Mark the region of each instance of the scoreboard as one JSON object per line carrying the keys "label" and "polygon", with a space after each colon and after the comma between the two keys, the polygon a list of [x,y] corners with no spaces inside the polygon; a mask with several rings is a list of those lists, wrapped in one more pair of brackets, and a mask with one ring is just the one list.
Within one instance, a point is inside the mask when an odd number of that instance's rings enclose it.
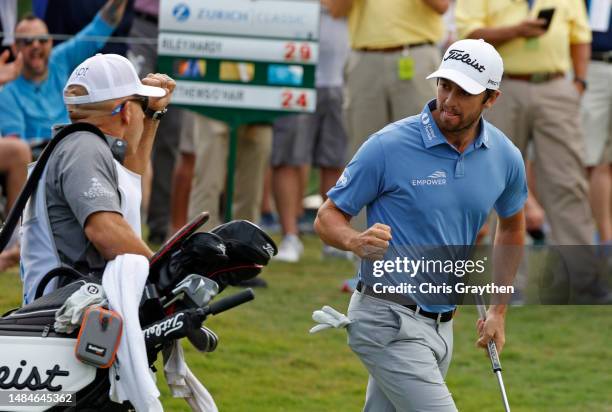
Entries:
{"label": "scoreboard", "polygon": [[240,118],[241,122],[270,121],[282,114],[314,112],[316,104],[315,71],[318,55],[319,16],[320,5],[318,0],[161,0],[158,47],[158,67],[160,72],[169,73],[178,82],[173,97],[173,103],[225,121]]}

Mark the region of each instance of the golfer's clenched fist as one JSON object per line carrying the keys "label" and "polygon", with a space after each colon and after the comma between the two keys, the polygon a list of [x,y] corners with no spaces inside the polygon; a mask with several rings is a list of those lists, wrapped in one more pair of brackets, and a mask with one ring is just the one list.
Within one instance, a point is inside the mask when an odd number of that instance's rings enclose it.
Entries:
{"label": "golfer's clenched fist", "polygon": [[387,225],[380,223],[375,224],[363,232],[359,232],[353,229],[350,225],[350,217],[335,206],[331,200],[327,199],[319,210],[314,225],[316,231],[324,242],[342,250],[347,250],[364,259],[377,260],[382,259],[389,246],[389,242],[392,238],[391,233],[391,228]]}
{"label": "golfer's clenched fist", "polygon": [[392,239],[390,226],[381,223],[377,223],[366,230],[353,237],[349,243],[349,249],[358,256],[363,259],[375,260],[379,260],[383,258],[389,246],[389,241]]}

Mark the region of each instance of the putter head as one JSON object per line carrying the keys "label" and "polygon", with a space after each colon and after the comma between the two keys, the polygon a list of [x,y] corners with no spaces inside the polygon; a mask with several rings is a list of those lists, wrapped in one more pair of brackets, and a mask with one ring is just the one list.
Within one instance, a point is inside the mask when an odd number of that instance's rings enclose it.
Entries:
{"label": "putter head", "polygon": [[215,281],[196,274],[190,274],[183,279],[172,291],[173,296],[179,296],[181,293],[183,297],[182,300],[187,306],[193,308],[200,308],[205,306],[219,293],[219,286]]}

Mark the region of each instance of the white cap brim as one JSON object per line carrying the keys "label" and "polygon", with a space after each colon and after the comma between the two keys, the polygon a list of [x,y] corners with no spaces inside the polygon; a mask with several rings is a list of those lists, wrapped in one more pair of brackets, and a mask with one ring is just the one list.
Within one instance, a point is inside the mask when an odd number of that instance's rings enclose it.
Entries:
{"label": "white cap brim", "polygon": [[135,94],[142,96],[153,97],[162,97],[166,95],[166,90],[162,88],[153,86],[143,85],[142,84],[138,86],[138,90]]}
{"label": "white cap brim", "polygon": [[461,72],[457,70],[451,69],[440,69],[427,76],[427,79],[436,78],[442,78],[447,79],[455,83],[460,87],[469,93],[473,95],[477,95],[485,91],[487,89],[477,82]]}
{"label": "white cap brim", "polygon": [[[83,104],[100,102],[102,101],[118,99],[133,95],[152,97],[162,97],[166,95],[165,89],[158,87],[139,84],[137,85],[129,85],[112,89],[100,90],[95,91],[94,94],[90,94],[79,96],[64,96],[63,98],[65,104]],[[65,89],[71,85],[81,85],[87,89],[87,85],[77,81],[67,84]]]}

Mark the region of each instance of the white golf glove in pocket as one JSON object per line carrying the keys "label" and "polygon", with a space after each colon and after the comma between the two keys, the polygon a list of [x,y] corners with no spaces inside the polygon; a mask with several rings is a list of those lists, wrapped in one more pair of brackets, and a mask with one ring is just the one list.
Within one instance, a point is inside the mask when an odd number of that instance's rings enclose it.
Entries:
{"label": "white golf glove in pocket", "polygon": [[309,333],[313,334],[326,329],[333,328],[344,328],[352,322],[347,316],[337,311],[331,307],[326,305],[321,308],[323,309],[314,311],[312,315],[312,319],[319,324],[310,329]]}
{"label": "white golf glove in pocket", "polygon": [[80,289],[73,293],[56,313],[54,327],[55,331],[65,333],[71,333],[80,325],[84,313],[87,308],[91,306],[103,306],[108,304],[105,293],[101,285],[92,283],[85,283]]}

